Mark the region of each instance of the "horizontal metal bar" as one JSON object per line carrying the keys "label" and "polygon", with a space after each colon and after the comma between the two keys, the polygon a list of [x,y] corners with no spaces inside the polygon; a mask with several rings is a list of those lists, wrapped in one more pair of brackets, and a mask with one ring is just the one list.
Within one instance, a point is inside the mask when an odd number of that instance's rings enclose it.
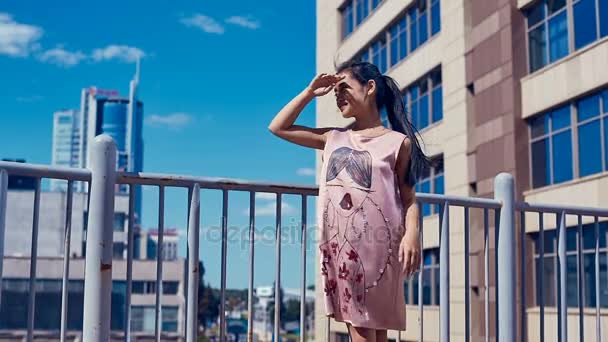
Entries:
{"label": "horizontal metal bar", "polygon": [[473,208],[481,208],[498,209],[502,206],[501,202],[494,199],[479,198],[473,197],[467,197],[455,196],[443,195],[424,193],[416,193],[416,199],[421,202],[426,203],[435,204],[439,204],[441,205],[447,202],[452,206],[459,206]]}
{"label": "horizontal metal bar", "polygon": [[532,204],[525,202],[516,202],[515,206],[515,210],[522,211],[544,213],[549,213],[558,214],[563,213],[567,215],[597,216],[600,217],[608,217],[608,209],[602,208],[597,208],[577,206],[558,205],[552,204]]}
{"label": "horizontal metal bar", "polygon": [[59,167],[35,164],[23,163],[0,161],[0,169],[6,170],[9,175],[43,178],[48,178],[81,181],[91,181],[91,171],[88,169],[84,169]]}
{"label": "horizontal metal bar", "polygon": [[318,186],[273,183],[265,182],[254,182],[245,180],[222,178],[203,177],[180,175],[157,174],[147,173],[119,173],[117,176],[117,183],[122,184],[159,185],[178,187],[189,187],[196,183],[203,189],[229,190],[244,191],[266,192],[292,194],[318,195]]}

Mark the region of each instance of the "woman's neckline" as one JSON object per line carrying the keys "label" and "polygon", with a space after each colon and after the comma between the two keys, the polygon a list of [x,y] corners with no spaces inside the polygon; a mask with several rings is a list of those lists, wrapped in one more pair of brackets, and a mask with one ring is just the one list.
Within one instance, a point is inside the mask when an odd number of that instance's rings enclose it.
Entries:
{"label": "woman's neckline", "polygon": [[358,132],[353,130],[350,128],[348,128],[347,131],[352,135],[363,138],[376,138],[381,137],[388,134],[392,132],[393,131],[389,129],[383,130],[385,131],[381,134],[374,136],[370,136],[359,133]]}

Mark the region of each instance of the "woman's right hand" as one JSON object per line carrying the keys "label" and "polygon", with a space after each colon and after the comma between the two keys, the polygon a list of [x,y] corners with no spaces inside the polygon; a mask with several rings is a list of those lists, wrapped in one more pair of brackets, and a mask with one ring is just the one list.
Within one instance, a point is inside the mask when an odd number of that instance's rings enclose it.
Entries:
{"label": "woman's right hand", "polygon": [[322,73],[317,76],[313,79],[308,87],[309,93],[316,97],[325,95],[329,93],[339,81],[343,80],[345,76],[341,75],[330,74]]}

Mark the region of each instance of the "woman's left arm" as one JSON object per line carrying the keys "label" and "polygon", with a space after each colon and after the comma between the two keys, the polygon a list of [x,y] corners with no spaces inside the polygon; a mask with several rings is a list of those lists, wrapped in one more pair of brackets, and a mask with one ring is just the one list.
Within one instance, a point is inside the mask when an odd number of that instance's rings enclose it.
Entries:
{"label": "woman's left arm", "polygon": [[395,169],[398,181],[400,195],[405,215],[405,233],[400,243],[399,252],[399,261],[402,265],[404,274],[409,277],[419,269],[421,254],[421,250],[419,236],[418,223],[420,212],[416,200],[415,190],[413,186],[408,185],[406,180],[407,170],[409,169],[411,146],[411,141],[406,138],[400,148],[397,159]]}

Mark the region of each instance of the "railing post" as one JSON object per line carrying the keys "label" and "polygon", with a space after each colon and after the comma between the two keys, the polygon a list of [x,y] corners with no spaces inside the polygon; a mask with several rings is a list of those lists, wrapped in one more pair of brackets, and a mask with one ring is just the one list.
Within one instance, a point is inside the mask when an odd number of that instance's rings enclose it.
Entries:
{"label": "railing post", "polygon": [[[2,283],[3,275],[3,266],[4,250],[5,228],[5,223],[7,203],[8,176],[5,170],[0,169],[0,284]],[[0,286],[0,308],[1,306],[2,290],[2,286]]]}
{"label": "railing post", "polygon": [[90,342],[105,342],[110,340],[110,328],[112,273],[113,220],[116,173],[116,146],[112,138],[106,135],[100,135],[95,138],[92,146],[91,161],[91,170],[92,174],[90,198],[90,205],[88,209],[88,228],[86,242],[85,278],[84,301],[83,330],[83,341]]}
{"label": "railing post", "polygon": [[[439,258],[440,268],[439,273],[440,289],[439,293],[440,305],[440,342],[450,342],[450,278],[449,280],[450,262],[450,248],[449,239],[450,217],[449,213],[450,205],[446,200],[442,207],[442,215],[440,219],[440,253]],[[419,304],[422,299],[423,298],[419,298]],[[422,286],[421,281],[418,286]]]}
{"label": "railing post", "polygon": [[196,342],[198,338],[197,336],[199,324],[198,323],[198,291],[200,275],[199,264],[199,236],[200,214],[200,188],[199,184],[195,184],[191,192],[191,198],[189,214],[188,231],[188,249],[189,253],[188,258],[188,280],[187,303],[187,323],[186,342]]}
{"label": "railing post", "polygon": [[495,199],[501,201],[502,207],[500,211],[499,226],[495,228],[495,233],[498,234],[497,257],[497,301],[498,309],[497,316],[499,335],[496,340],[503,342],[513,342],[516,338],[516,316],[515,311],[516,305],[515,290],[516,286],[515,271],[516,250],[515,227],[515,207],[514,180],[513,176],[507,173],[501,173],[495,179],[494,187]]}

